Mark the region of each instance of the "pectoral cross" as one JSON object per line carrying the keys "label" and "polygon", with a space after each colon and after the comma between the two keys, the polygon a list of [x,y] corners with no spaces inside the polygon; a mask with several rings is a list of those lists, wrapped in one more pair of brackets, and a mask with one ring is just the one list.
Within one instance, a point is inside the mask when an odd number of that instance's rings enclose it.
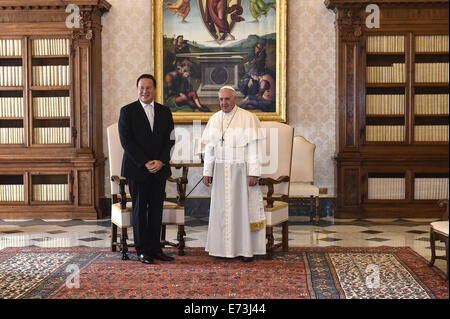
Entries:
{"label": "pectoral cross", "polygon": [[221,141],[221,146],[223,146],[224,138],[224,136],[230,125],[233,120],[235,115],[237,112],[237,110],[235,110],[232,116],[230,121],[229,121],[227,126],[224,131],[223,129],[223,125],[224,117],[222,113],[221,130],[222,134]]}

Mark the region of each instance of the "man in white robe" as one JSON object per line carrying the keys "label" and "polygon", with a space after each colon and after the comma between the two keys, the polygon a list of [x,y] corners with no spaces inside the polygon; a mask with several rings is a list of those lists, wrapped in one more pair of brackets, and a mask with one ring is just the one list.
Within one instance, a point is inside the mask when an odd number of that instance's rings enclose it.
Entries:
{"label": "man in white robe", "polygon": [[231,258],[242,256],[244,261],[252,261],[254,255],[266,255],[265,230],[265,216],[262,192],[258,180],[261,174],[260,153],[261,140],[260,123],[256,115],[238,107],[236,92],[232,87],[225,86],[219,92],[219,98],[221,109],[210,118],[202,136],[202,143],[205,147],[203,181],[206,186],[212,185],[208,234],[205,249],[211,256]]}

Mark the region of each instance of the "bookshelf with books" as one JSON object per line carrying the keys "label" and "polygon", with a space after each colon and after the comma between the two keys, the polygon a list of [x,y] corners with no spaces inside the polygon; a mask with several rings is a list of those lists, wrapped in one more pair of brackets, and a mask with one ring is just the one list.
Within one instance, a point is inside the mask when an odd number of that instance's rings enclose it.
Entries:
{"label": "bookshelf with books", "polygon": [[414,83],[413,89],[414,91],[414,141],[416,144],[431,143],[444,144],[448,145],[449,139],[448,121],[449,111],[449,39],[448,35],[438,34],[415,34],[414,39],[415,54],[414,57],[415,62]]}
{"label": "bookshelf with books", "polygon": [[24,120],[23,87],[23,67],[24,63],[23,48],[23,39],[19,38],[6,38],[0,37],[0,145],[19,146],[24,144]]}
{"label": "bookshelf with books", "polygon": [[64,144],[69,145],[72,143],[71,129],[72,125],[71,98],[70,53],[70,39],[66,38],[32,38],[31,42],[32,76],[31,86],[32,123],[32,143],[35,145],[60,145]]}
{"label": "bookshelf with books", "polygon": [[52,174],[48,174],[42,175],[43,174],[36,175],[32,174],[31,177],[31,201],[34,203],[44,203],[51,204],[55,205],[63,203],[71,203],[73,199],[72,184],[73,177],[72,172],[57,174],[53,171]]}
{"label": "bookshelf with books", "polygon": [[100,198],[104,192],[104,160],[102,141],[101,82],[101,16],[111,8],[110,4],[103,0],[87,0],[71,2],[79,6],[82,19],[79,27],[68,27],[67,20],[66,3],[57,0],[35,1],[30,7],[25,0],[14,1],[0,0],[0,218],[81,218],[86,219],[101,218],[104,214],[100,207]]}
{"label": "bookshelf with books", "polygon": [[337,167],[337,194],[336,217],[347,218],[386,217],[440,217],[442,212],[436,204],[438,198],[448,197],[448,170],[449,161],[448,138],[449,64],[448,31],[449,21],[448,0],[383,0],[377,1],[381,14],[379,27],[370,27],[366,22],[366,4],[360,1],[348,0],[326,0],[325,5],[336,13],[337,67],[337,82],[338,144],[335,158]]}
{"label": "bookshelf with books", "polygon": [[405,117],[406,79],[405,64],[406,60],[405,41],[405,35],[401,34],[387,35],[368,35],[366,39],[366,85],[365,106],[366,104],[365,133],[365,141],[368,143],[405,143]]}
{"label": "bookshelf with books", "polygon": [[23,175],[20,175],[10,172],[7,174],[0,175],[0,203],[4,204],[6,203],[14,205],[20,204],[24,203],[25,199],[24,184],[24,180]]}

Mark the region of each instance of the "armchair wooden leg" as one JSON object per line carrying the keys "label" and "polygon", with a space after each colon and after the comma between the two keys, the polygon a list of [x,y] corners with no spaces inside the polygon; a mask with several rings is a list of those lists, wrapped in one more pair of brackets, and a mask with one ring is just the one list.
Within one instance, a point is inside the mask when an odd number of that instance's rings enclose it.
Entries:
{"label": "armchair wooden leg", "polygon": [[178,225],[178,232],[177,236],[178,244],[178,255],[180,256],[184,256],[185,254],[184,249],[185,247],[185,243],[184,236],[186,236],[186,234],[184,230],[184,225]]}
{"label": "armchair wooden leg", "polygon": [[116,252],[116,248],[117,234],[117,225],[111,222],[111,250],[112,252]]}
{"label": "armchair wooden leg", "polygon": [[266,255],[267,259],[272,259],[273,257],[273,247],[274,243],[273,228],[272,226],[267,226],[266,229],[266,236],[267,240],[266,251]]}
{"label": "armchair wooden leg", "polygon": [[129,260],[129,258],[127,254],[128,250],[127,239],[128,239],[127,232],[127,227],[126,229],[125,227],[121,229],[121,237],[120,246],[122,254],[122,260]]}
{"label": "armchair wooden leg", "polygon": [[309,199],[305,199],[308,201],[305,203],[310,205],[310,223],[313,223],[314,217],[313,218],[314,214],[314,197],[312,196],[310,196]]}
{"label": "armchair wooden leg", "polygon": [[448,236],[445,243],[446,247],[446,253],[447,269],[447,274],[446,278],[448,282],[449,278],[449,238]]}
{"label": "armchair wooden leg", "polygon": [[431,228],[430,233],[430,239],[431,255],[431,259],[429,265],[432,266],[434,265],[435,259],[436,258],[435,251],[435,238],[433,230]]}
{"label": "armchair wooden leg", "polygon": [[315,199],[315,219],[316,225],[319,225],[320,218],[319,211],[319,196],[316,196]]}
{"label": "armchair wooden leg", "polygon": [[163,224],[161,227],[161,246],[164,247],[166,243],[166,225]]}
{"label": "armchair wooden leg", "polygon": [[288,245],[289,247],[288,240],[288,221],[286,221],[282,223],[282,248],[283,252],[288,252]]}

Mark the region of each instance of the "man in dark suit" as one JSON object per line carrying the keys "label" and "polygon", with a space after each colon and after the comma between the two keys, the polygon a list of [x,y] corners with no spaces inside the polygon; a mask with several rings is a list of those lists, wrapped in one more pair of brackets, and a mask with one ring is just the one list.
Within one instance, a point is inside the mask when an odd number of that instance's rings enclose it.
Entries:
{"label": "man in dark suit", "polygon": [[173,118],[170,109],[153,101],[156,89],[156,80],[152,75],[144,74],[137,79],[138,100],[121,108],[118,126],[121,143],[124,150],[121,175],[127,178],[133,205],[132,217],[135,246],[139,261],[149,264],[153,263],[153,258],[170,262],[173,258],[163,253],[160,244],[160,238],[163,204],[165,197],[165,187],[167,178],[171,175],[171,170],[169,165],[171,149],[175,142],[171,138],[171,134],[174,128]]}

